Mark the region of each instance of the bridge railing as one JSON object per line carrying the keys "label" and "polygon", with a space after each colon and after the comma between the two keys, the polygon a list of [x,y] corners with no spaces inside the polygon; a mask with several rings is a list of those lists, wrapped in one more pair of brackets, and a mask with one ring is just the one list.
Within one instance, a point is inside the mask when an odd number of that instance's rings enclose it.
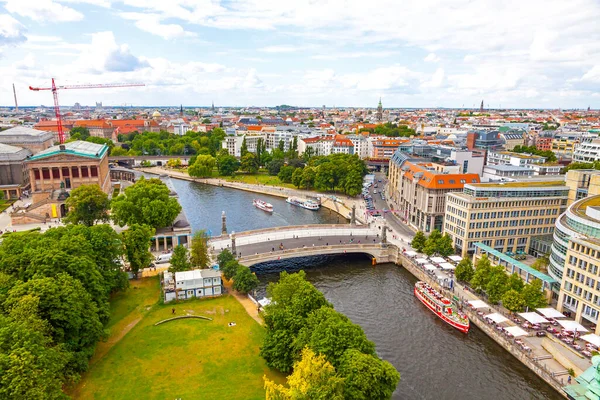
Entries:
{"label": "bridge railing", "polygon": [[[329,238],[333,237],[335,238],[339,237],[352,238],[358,245],[358,241],[364,241],[376,238],[379,231],[373,228],[361,229],[347,227],[344,229],[317,229],[272,231],[266,230],[262,233],[238,237],[237,232],[235,238],[236,242],[236,246],[241,246],[259,243],[271,242],[297,238],[317,238],[321,237],[324,242]],[[227,236],[222,236],[217,238],[212,238],[209,242],[210,245],[219,250],[225,248],[231,243],[231,239]]]}
{"label": "bridge railing", "polygon": [[[258,229],[239,232],[235,232],[236,239],[246,236],[250,236],[263,233],[267,233],[297,230],[310,230],[335,229],[339,230],[350,229],[358,231],[362,231],[370,229],[368,226],[364,225],[351,226],[348,224],[308,224],[306,225],[288,226],[284,226]],[[209,240],[214,241],[224,239],[229,239],[229,233],[225,235],[215,236]]]}
{"label": "bridge railing", "polygon": [[356,253],[361,252],[369,253],[371,251],[384,249],[386,247],[380,243],[374,244],[348,244],[340,245],[318,246],[308,246],[300,248],[296,248],[272,251],[242,256],[239,260],[242,265],[245,262],[251,262],[266,259],[274,259],[284,256],[288,258],[287,256],[297,254],[305,255],[318,254],[326,254],[335,253],[342,254],[346,252]]}

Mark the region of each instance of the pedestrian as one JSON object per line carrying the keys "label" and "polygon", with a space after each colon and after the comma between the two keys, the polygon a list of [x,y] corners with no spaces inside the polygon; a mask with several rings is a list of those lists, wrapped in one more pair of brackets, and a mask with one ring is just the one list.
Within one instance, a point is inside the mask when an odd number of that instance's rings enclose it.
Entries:
{"label": "pedestrian", "polygon": [[175,314],[175,308],[172,308],[172,314]]}

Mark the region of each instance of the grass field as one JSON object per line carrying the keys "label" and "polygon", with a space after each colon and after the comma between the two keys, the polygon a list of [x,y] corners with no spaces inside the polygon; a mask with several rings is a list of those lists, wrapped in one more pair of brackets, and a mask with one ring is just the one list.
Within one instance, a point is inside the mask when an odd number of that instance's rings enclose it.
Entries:
{"label": "grass field", "polygon": [[241,182],[251,184],[260,184],[270,186],[274,186],[290,188],[295,189],[295,186],[289,183],[285,183],[279,180],[278,176],[272,176],[265,173],[252,174],[252,175],[240,173],[236,173],[235,177],[227,177],[219,176],[219,179],[223,179],[227,181],[234,182]]}
{"label": "grass field", "polygon": [[[100,358],[95,356],[88,372],[83,376],[81,381],[69,394],[78,399],[205,399],[264,399],[263,374],[280,383],[284,383],[284,376],[269,369],[258,353],[264,336],[264,329],[251,318],[235,298],[228,295],[214,299],[192,300],[175,304],[147,306],[148,302],[157,303],[158,283],[156,278],[141,281],[137,289],[131,289],[114,300],[110,322],[111,336],[116,335],[135,321],[140,321]],[[172,317],[172,308],[176,308],[176,315],[198,315],[210,317],[212,321],[196,319],[177,320],[154,326],[155,322]],[[229,327],[228,322],[235,322],[237,326]]]}

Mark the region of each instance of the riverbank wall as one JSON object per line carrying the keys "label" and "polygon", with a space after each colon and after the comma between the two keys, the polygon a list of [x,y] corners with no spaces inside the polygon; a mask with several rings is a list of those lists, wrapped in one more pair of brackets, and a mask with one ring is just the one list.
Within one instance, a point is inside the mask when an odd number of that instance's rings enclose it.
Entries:
{"label": "riverbank wall", "polygon": [[[561,395],[565,398],[567,398],[560,380],[561,378],[556,377],[542,365],[537,362],[531,355],[523,351],[507,338],[495,330],[493,326],[488,324],[468,307],[463,307],[463,311],[467,314],[471,323],[475,325],[506,350],[557,391]],[[398,250],[395,258],[396,264],[403,267],[418,279],[427,283],[448,298],[451,299],[455,294],[441,287],[438,282],[422,270],[416,266],[412,260]]]}
{"label": "riverbank wall", "polygon": [[[342,201],[338,197],[316,192],[292,189],[263,185],[259,185],[236,182],[232,182],[220,179],[210,178],[194,178],[185,173],[163,168],[155,167],[137,169],[142,172],[157,175],[166,175],[172,178],[210,185],[224,187],[267,195],[285,198],[293,196],[298,197],[317,197],[321,199],[321,206],[337,214],[350,221],[352,210],[352,205],[358,206],[358,200],[349,198]],[[365,224],[364,219],[358,216],[357,211],[356,220],[357,224]]]}

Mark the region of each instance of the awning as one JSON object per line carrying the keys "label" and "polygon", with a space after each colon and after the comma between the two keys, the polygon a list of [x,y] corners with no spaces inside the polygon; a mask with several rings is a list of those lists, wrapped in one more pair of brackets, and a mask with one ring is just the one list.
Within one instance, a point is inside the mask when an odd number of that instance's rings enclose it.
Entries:
{"label": "awning", "polygon": [[552,319],[561,318],[565,318],[565,315],[564,315],[555,309],[550,307],[548,308],[540,308],[536,310],[538,312],[547,318],[554,318]]}
{"label": "awning", "polygon": [[431,261],[438,264],[441,263],[443,263],[447,261],[444,258],[440,257],[434,257],[430,259],[432,260]]}
{"label": "awning", "polygon": [[576,332],[574,331],[581,332],[588,332],[588,329],[587,329],[580,324],[575,321],[569,320],[557,320],[558,323],[566,330]]}
{"label": "awning", "polygon": [[502,323],[508,321],[508,319],[501,314],[497,313],[494,313],[484,316],[485,319],[488,319],[496,323]]}
{"label": "awning", "polygon": [[437,269],[434,265],[430,264],[426,264],[423,266],[426,270],[431,271],[435,271]]}
{"label": "awning", "polygon": [[448,257],[449,259],[453,261],[458,262],[462,261],[462,257],[456,255],[452,255]]}
{"label": "awning", "polygon": [[405,251],[404,254],[405,255],[409,257],[413,257],[417,255],[418,254],[414,251]]}
{"label": "awning", "polygon": [[439,264],[440,267],[445,270],[453,270],[457,268],[452,264],[446,262],[444,263]]}
{"label": "awning", "polygon": [[418,258],[414,260],[416,261],[414,262],[417,262],[419,264],[427,264],[429,261],[425,258]]}
{"label": "awning", "polygon": [[529,322],[533,324],[548,323],[550,322],[545,318],[538,314],[534,312],[529,312],[527,313],[519,313],[520,316]]}
{"label": "awning", "polygon": [[481,300],[472,300],[468,302],[473,308],[490,308],[490,306],[488,304]]}
{"label": "awning", "polygon": [[590,343],[596,346],[596,347],[600,347],[600,336],[593,334],[588,334],[583,336],[582,335],[581,339]]}
{"label": "awning", "polygon": [[504,331],[511,334],[514,337],[524,336],[528,336],[528,332],[517,326],[512,326],[504,328]]}

